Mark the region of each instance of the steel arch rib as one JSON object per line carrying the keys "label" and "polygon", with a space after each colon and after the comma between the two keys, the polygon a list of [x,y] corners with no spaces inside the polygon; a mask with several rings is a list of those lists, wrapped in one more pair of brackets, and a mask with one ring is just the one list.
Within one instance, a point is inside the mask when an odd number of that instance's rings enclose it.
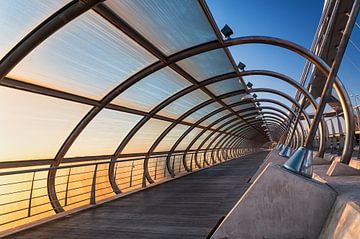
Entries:
{"label": "steel arch rib", "polygon": [[[146,76],[172,63],[191,56],[207,51],[229,46],[235,45],[255,43],[268,44],[277,46],[288,49],[306,58],[315,64],[319,69],[327,75],[329,71],[329,67],[319,58],[305,49],[293,43],[276,38],[264,37],[243,37],[224,41],[224,44],[220,44],[216,41],[196,46],[178,53],[168,58],[167,63],[157,62],[134,75],[117,87],[106,96],[103,98],[99,107],[95,107],[89,112],[72,132],[59,151],[55,159],[54,167],[55,166],[59,165],[62,159],[71,145],[82,130],[98,112],[114,99],[118,95],[129,86],[140,80]],[[340,101],[344,109],[345,120],[347,124],[347,130],[348,132],[345,145],[343,156],[344,161],[347,158],[352,145],[353,127],[353,122],[350,121],[352,113],[347,104],[350,102],[346,93],[343,89],[341,84],[338,79],[335,84],[335,89],[340,97]],[[54,180],[55,172],[53,175],[49,175],[49,184]],[[54,194],[55,192],[55,188],[50,188]],[[51,184],[50,187],[54,187]]]}
{"label": "steel arch rib", "polygon": [[[88,113],[70,135],[59,152],[59,157],[56,157],[56,164],[59,164],[68,149],[85,126],[89,123],[91,119],[95,117],[100,110],[113,100],[116,96],[120,94],[130,86],[148,75],[161,69],[170,64],[195,55],[208,51],[235,45],[260,43],[261,44],[275,45],[292,51],[304,57],[316,65],[321,71],[327,75],[329,72],[329,67],[320,58],[298,45],[278,38],[266,37],[240,37],[233,39],[224,41],[224,44],[220,44],[218,41],[214,41],[198,45],[179,52],[167,58],[165,62],[157,62],[146,68],[140,71],[121,84],[102,99],[100,109],[95,109],[95,108]],[[335,88],[339,96],[340,96],[342,105],[345,110],[345,118],[349,126],[347,129],[353,130],[353,122],[348,122],[350,117],[352,120],[352,112],[346,104],[350,101],[339,80],[337,79],[335,83]],[[352,142],[349,142],[349,136],[347,135],[345,150],[351,148]]]}

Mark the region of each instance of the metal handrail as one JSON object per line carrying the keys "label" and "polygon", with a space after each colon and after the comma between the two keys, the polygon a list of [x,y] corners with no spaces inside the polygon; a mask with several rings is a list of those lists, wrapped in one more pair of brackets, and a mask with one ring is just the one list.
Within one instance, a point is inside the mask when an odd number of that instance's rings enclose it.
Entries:
{"label": "metal handrail", "polygon": [[[0,179],[9,180],[19,180],[17,181],[8,181],[0,185],[0,201],[4,199],[4,203],[0,203],[0,231],[27,223],[33,218],[41,216],[45,217],[54,212],[48,195],[46,183],[47,178],[39,175],[50,170],[57,170],[60,172],[56,178],[56,182],[55,186],[57,190],[59,204],[66,210],[86,205],[93,205],[97,204],[98,200],[109,198],[115,195],[110,185],[108,178],[108,166],[112,163],[108,161],[102,161],[52,167],[45,167],[4,172],[0,172]],[[184,167],[182,163],[183,155],[186,154],[186,160],[193,167],[194,171],[200,169],[194,162],[194,157],[197,157],[202,167],[209,167],[217,163],[255,151],[257,149],[250,149],[238,150],[229,148],[222,150],[215,149],[209,150],[199,150],[198,155],[194,152],[174,153],[172,157],[175,173],[180,176],[190,173]],[[144,182],[144,171],[143,162],[146,156],[122,159],[112,162],[116,164],[116,172],[115,179],[123,192],[131,191],[143,187],[148,186]],[[166,160],[167,154],[162,155],[154,155],[148,158],[150,159],[148,168],[151,175],[155,175],[154,179],[157,183],[172,177],[166,168]],[[216,161],[210,160],[211,155],[205,153],[213,151],[223,152]],[[79,172],[75,169],[78,169],[87,169]],[[12,175],[20,175],[14,179]],[[206,164],[206,157],[210,165]],[[23,176],[30,177],[25,180]]]}

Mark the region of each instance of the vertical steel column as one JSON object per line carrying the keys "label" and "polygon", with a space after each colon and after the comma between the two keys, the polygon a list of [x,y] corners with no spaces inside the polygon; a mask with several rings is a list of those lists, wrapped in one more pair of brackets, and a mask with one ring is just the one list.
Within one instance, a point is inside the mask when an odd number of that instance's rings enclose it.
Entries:
{"label": "vertical steel column", "polygon": [[284,165],[284,167],[294,172],[303,174],[305,176],[312,177],[312,168],[311,163],[313,155],[312,156],[313,144],[314,138],[320,121],[322,117],[327,101],[330,95],[340,66],[354,25],[359,11],[359,0],[355,0],[352,7],[348,20],[335,57],[325,83],[317,109],[312,123],[310,129],[309,133],[306,139],[304,147],[301,147]]}

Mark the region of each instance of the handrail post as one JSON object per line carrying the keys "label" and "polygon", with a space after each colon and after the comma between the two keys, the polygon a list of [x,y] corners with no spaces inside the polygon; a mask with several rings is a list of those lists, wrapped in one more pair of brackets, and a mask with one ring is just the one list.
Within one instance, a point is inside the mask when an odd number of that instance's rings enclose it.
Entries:
{"label": "handrail post", "polygon": [[69,168],[67,179],[66,186],[65,195],[65,199],[64,206],[67,206],[68,202],[68,195],[69,185],[71,172],[71,168]]}
{"label": "handrail post", "polygon": [[91,205],[95,205],[96,203],[96,180],[97,174],[98,164],[96,164],[94,171],[92,183],[91,189],[90,202]]}
{"label": "handrail post", "polygon": [[130,189],[132,186],[132,182],[133,170],[135,166],[134,165],[134,161],[132,161],[132,163],[130,167],[131,167],[130,173],[129,184]]}
{"label": "handrail post", "polygon": [[36,172],[34,170],[33,174],[31,186],[29,198],[28,213],[28,217],[32,216],[31,215],[32,199],[34,184],[35,176]]}
{"label": "handrail post", "polygon": [[157,170],[158,162],[159,158],[156,158],[155,166],[154,179],[155,181],[157,178]]}

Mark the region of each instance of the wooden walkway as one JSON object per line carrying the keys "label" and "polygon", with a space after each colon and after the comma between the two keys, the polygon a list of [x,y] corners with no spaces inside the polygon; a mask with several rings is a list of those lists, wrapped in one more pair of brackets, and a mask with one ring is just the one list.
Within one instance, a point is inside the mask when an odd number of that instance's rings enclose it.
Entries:
{"label": "wooden walkway", "polygon": [[7,238],[24,238],[28,239],[57,238],[66,239],[77,238],[129,238],[133,239],[142,238],[170,239],[175,238],[206,238],[222,217],[226,215],[249,186],[248,181],[256,171],[268,152],[260,152],[233,160],[163,184],[98,206],[27,230],[13,235]]}

